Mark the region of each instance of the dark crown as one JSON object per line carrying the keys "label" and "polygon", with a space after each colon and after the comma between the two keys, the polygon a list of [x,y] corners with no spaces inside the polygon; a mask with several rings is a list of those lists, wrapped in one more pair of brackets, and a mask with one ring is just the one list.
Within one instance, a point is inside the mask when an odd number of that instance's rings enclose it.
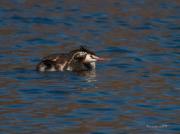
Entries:
{"label": "dark crown", "polygon": [[87,47],[83,46],[80,46],[80,48],[72,51],[69,53],[73,54],[79,52],[85,52],[93,55],[97,55],[92,51],[90,51]]}

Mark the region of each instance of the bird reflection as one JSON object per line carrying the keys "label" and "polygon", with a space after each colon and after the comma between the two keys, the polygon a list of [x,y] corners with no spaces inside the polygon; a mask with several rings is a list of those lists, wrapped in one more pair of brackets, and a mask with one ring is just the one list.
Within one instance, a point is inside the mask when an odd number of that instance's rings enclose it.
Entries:
{"label": "bird reflection", "polygon": [[96,80],[96,71],[94,70],[90,70],[92,71],[80,71],[75,73],[78,74],[80,76],[86,77],[85,78],[85,80],[90,83],[93,82],[97,81]]}

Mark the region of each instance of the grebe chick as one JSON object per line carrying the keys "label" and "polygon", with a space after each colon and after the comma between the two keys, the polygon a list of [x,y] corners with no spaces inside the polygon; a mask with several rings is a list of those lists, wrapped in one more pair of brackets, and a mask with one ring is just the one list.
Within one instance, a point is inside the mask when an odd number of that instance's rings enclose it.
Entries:
{"label": "grebe chick", "polygon": [[96,61],[104,60],[104,59],[99,57],[93,52],[82,46],[79,47],[81,48],[72,51],[68,53],[52,54],[48,56],[43,58],[41,62],[37,65],[36,69],[41,72],[52,71],[66,71],[64,70],[71,71],[90,71],[95,69],[96,67]]}

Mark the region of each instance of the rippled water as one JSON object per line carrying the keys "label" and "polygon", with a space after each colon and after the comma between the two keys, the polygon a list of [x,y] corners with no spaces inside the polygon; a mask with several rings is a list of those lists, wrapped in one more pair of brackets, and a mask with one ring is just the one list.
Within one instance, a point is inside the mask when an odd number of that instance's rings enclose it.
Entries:
{"label": "rippled water", "polygon": [[[1,134],[10,134],[51,133],[72,134],[76,133],[89,134],[121,134],[132,133],[136,134],[151,133],[165,133],[169,134],[178,133],[180,130],[179,109],[179,93],[180,86],[179,82],[180,34],[179,15],[180,3],[176,0],[161,0],[157,1],[145,0],[129,0],[125,1],[115,0],[88,0],[84,1],[78,0],[2,0],[0,3],[0,114],[0,130]],[[80,45],[86,45],[91,49],[96,51],[98,55],[111,58],[111,61],[98,64],[96,72],[92,72],[88,74],[77,74],[68,72],[46,73],[40,73],[35,71],[35,66],[43,56],[53,53],[68,51],[78,47]]]}

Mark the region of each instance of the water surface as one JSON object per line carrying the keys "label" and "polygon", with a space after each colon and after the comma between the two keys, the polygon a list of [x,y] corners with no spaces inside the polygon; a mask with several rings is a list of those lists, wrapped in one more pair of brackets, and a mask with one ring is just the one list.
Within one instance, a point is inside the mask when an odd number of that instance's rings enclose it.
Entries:
{"label": "water surface", "polygon": [[[29,134],[33,133],[42,134],[56,133],[71,134],[126,134],[157,133],[174,134],[180,131],[180,121],[178,117],[180,111],[179,102],[179,91],[180,87],[179,80],[180,53],[179,49],[180,39],[179,10],[180,6],[179,1],[173,0],[161,0],[157,1],[145,0],[141,0],[137,1],[133,0],[122,1],[118,0],[85,0],[87,1],[73,0],[5,0],[0,2],[0,110],[0,130],[1,134]],[[52,53],[67,52],[81,45],[85,45],[96,52],[99,55],[111,58],[111,61],[97,64],[97,71],[84,74],[77,74],[68,72],[46,73],[40,73],[35,71],[35,66],[42,57]]]}

